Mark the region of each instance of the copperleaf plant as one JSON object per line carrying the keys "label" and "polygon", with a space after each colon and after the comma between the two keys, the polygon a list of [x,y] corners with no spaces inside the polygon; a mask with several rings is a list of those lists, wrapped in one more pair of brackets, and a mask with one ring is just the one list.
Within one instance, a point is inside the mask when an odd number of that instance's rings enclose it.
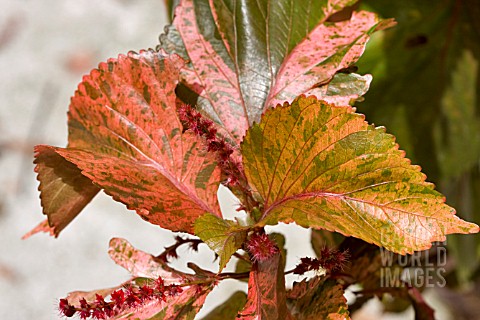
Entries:
{"label": "copperleaf plant", "polygon": [[[233,294],[224,307],[215,310],[206,318],[275,319],[349,319],[348,307],[343,295],[345,288],[336,272],[344,267],[349,257],[345,251],[324,249],[318,258],[305,258],[292,272],[301,274],[309,270],[324,270],[323,274],[296,284],[287,291],[285,282],[285,254],[275,237],[266,233],[264,227],[282,222],[339,233],[357,238],[400,254],[428,249],[433,241],[442,241],[448,233],[478,233],[478,226],[460,219],[416,165],[412,165],[385,129],[371,125],[351,105],[367,91],[372,76],[352,73],[350,68],[362,54],[371,33],[394,25],[392,20],[380,20],[371,12],[352,12],[350,18],[339,21],[332,16],[356,2],[351,0],[309,1],[231,1],[183,0],[176,8],[172,25],[168,26],[156,50],[133,52],[110,59],[84,77],[72,99],[68,114],[68,146],[64,148],[41,145],[35,147],[35,160],[43,209],[47,219],[28,234],[45,231],[57,236],[101,189],[149,222],[172,231],[188,233],[199,238],[177,238],[177,243],[156,257],[135,249],[125,240],[113,238],[109,250],[112,259],[131,273],[132,278],[118,287],[89,293],[75,292],[59,302],[60,311],[67,317],[77,314],[82,318],[145,319],[193,319],[202,306],[206,297],[218,282],[228,278],[248,280],[248,294]],[[220,257],[218,272],[204,270],[190,262],[194,275],[177,271],[168,265],[168,258],[175,257],[178,245],[189,244],[195,248],[204,242]],[[246,214],[235,221],[223,219],[216,195],[220,183],[232,190]],[[233,255],[242,260],[244,272],[221,273]]]}

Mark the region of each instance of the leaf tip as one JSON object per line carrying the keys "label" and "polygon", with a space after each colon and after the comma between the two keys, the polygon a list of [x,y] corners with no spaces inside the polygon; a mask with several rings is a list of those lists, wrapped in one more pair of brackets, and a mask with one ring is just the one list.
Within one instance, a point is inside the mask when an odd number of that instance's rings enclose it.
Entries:
{"label": "leaf tip", "polygon": [[41,222],[38,225],[28,232],[21,237],[22,240],[25,240],[38,233],[47,233],[51,236],[55,238],[57,238],[59,233],[55,231],[55,227],[51,227],[49,224],[48,219],[46,219]]}

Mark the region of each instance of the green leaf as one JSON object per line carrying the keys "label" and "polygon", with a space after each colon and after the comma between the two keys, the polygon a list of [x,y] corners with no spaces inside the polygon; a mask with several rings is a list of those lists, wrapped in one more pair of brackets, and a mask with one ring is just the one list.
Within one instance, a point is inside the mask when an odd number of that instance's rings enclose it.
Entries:
{"label": "green leaf", "polygon": [[224,268],[232,256],[242,245],[246,238],[247,230],[244,228],[239,226],[236,222],[220,218],[211,214],[205,214],[196,220],[194,228],[195,234],[211,248],[220,258],[220,271]]}
{"label": "green leaf", "polygon": [[[458,59],[456,68],[452,72],[450,85],[446,89],[441,102],[441,109],[444,116],[443,120],[437,122],[436,131],[436,139],[438,154],[438,159],[441,172],[444,177],[459,177],[465,170],[465,168],[471,168],[478,164],[480,160],[480,119],[477,115],[476,107],[477,103],[476,99],[479,82],[477,81],[478,69],[478,62],[473,56],[471,51],[465,50]],[[442,122],[444,127],[442,131]]]}
{"label": "green leaf", "polygon": [[398,148],[393,136],[386,134],[384,129],[368,125],[361,114],[356,114],[351,107],[337,107],[318,100],[314,97],[301,96],[292,103],[266,112],[261,122],[250,127],[241,147],[247,179],[265,208],[259,226],[281,222],[295,222],[301,226],[340,232],[347,236],[353,236],[402,254],[429,248],[432,242],[445,240],[445,234],[478,232],[478,226],[464,221],[455,216],[455,210],[444,203],[444,197],[434,189],[432,184],[425,182],[425,177],[418,166],[413,166]]}
{"label": "green leaf", "polygon": [[336,281],[332,279],[324,277],[316,277],[310,280],[304,280],[301,282],[295,282],[292,288],[287,294],[289,307],[295,319],[302,320],[326,319],[335,320],[339,320],[350,319],[349,315],[348,308],[344,294],[343,286]]}
{"label": "green leaf", "polygon": [[214,309],[201,320],[226,320],[235,319],[237,314],[241,308],[245,305],[247,295],[241,291],[236,291],[223,303]]}
{"label": "green leaf", "polygon": [[353,73],[346,74],[344,73],[337,73],[327,86],[321,87],[326,89],[326,93],[321,95],[315,93],[316,97],[320,96],[324,97],[325,101],[338,105],[352,105],[357,99],[365,94],[369,89],[372,76],[368,75],[363,76]]}
{"label": "green leaf", "polygon": [[[314,1],[310,0],[292,1],[285,0],[265,2],[224,0],[220,1],[196,0],[183,0],[177,9],[173,24],[160,39],[162,49],[188,56],[189,62],[182,71],[182,81],[200,96],[197,106],[225,129],[233,142],[239,142],[250,125],[259,120],[264,110],[285,101],[291,101],[301,93],[310,93],[343,103],[355,100],[367,90],[372,77],[355,78],[347,77],[342,80],[352,81],[357,84],[343,84],[356,89],[347,93],[339,91],[327,93],[325,85],[329,83],[338,71],[351,65],[361,56],[370,34],[377,30],[388,27],[393,23],[389,20],[380,22],[375,15],[367,12],[355,12],[350,20],[335,22],[327,21],[330,16],[356,1],[349,0]],[[336,90],[334,84],[330,90]]]}

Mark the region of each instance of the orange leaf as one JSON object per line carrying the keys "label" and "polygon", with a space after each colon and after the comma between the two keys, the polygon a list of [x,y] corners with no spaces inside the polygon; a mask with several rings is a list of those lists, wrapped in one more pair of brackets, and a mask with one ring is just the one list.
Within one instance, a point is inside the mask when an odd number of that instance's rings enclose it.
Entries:
{"label": "orange leaf", "polygon": [[216,193],[220,179],[220,174],[213,155],[207,154],[202,140],[190,132],[182,133],[182,126],[176,114],[176,101],[175,88],[178,81],[178,69],[184,62],[177,56],[167,57],[152,51],[145,51],[138,54],[130,53],[102,64],[83,79],[72,100],[69,112],[69,144],[68,148],[36,147],[42,150],[48,149],[78,167],[82,174],[116,200],[124,203],[148,221],[174,231],[192,232],[195,219],[207,212],[220,216]]}

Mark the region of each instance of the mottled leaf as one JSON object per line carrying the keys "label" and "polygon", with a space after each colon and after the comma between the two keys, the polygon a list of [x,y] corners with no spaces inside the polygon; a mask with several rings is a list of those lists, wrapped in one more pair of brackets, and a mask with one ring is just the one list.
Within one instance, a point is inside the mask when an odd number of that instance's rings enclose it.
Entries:
{"label": "mottled leaf", "polygon": [[[347,74],[341,73],[337,73],[332,79],[327,86],[324,86],[310,90],[308,93],[317,96],[330,103],[337,105],[351,105],[368,91],[372,77],[371,75],[362,76],[354,73]],[[321,92],[325,90],[325,93]],[[317,90],[321,91],[317,92]]]}
{"label": "mottled leaf", "polygon": [[351,65],[360,57],[371,32],[392,25],[390,20],[380,22],[373,14],[365,12],[354,13],[350,21],[328,22],[329,17],[356,1],[346,0],[314,1],[310,0],[257,2],[253,1],[235,1],[183,0],[177,9],[173,24],[161,38],[161,47],[170,52],[188,55],[190,63],[182,69],[182,78],[187,85],[201,96],[197,106],[228,131],[233,141],[240,142],[247,128],[260,118],[265,109],[292,99],[300,94],[310,92],[327,97],[333,102],[349,102],[355,100],[367,90],[371,77],[367,76],[361,79],[346,78],[342,80],[355,81],[354,85],[344,84],[348,87],[356,87],[355,91],[334,93],[325,87],[338,71]]}
{"label": "mottled leaf", "polygon": [[348,237],[339,245],[339,250],[343,251],[347,250],[350,254],[346,267],[343,273],[348,274],[343,287],[354,284],[360,285],[364,293],[356,295],[355,301],[349,305],[349,310],[351,314],[358,310],[374,296],[382,294],[385,287],[390,287],[393,291],[393,287],[397,286],[398,282],[386,280],[387,276],[391,278],[391,274],[401,274],[403,270],[398,266],[397,261],[398,255],[356,238]]}
{"label": "mottled leaf", "polygon": [[[360,70],[373,74],[375,79],[361,107],[369,121],[385,125],[396,137],[398,142],[412,161],[422,166],[422,170],[438,187],[461,218],[480,224],[480,218],[478,154],[478,123],[480,111],[479,86],[479,68],[473,60],[480,61],[480,22],[477,18],[480,14],[479,2],[475,0],[465,0],[460,4],[455,0],[428,3],[424,1],[408,0],[388,3],[374,0],[365,0],[361,3],[384,17],[394,17],[399,22],[397,27],[385,32],[377,33],[368,46],[365,54],[357,64]],[[480,234],[472,236],[453,236],[448,238],[449,251],[458,263],[455,272],[462,285],[467,283],[470,274],[479,264],[479,255],[470,254],[480,248]],[[475,103],[469,99],[476,95]],[[472,116],[472,102],[475,109]]]}
{"label": "mottled leaf", "polygon": [[281,222],[295,222],[301,226],[336,231],[348,236],[353,236],[402,254],[429,248],[432,241],[445,241],[445,235],[453,233],[478,233],[478,226],[464,221],[455,216],[455,210],[444,203],[444,197],[434,189],[432,184],[425,182],[425,177],[418,166],[413,166],[398,148],[393,136],[386,134],[384,128],[376,128],[366,123],[363,115],[356,114],[351,107],[337,107],[318,100],[314,97],[301,96],[292,103],[266,112],[261,121],[250,128],[242,144],[242,151],[247,179],[265,206],[259,226]]}
{"label": "mottled leaf", "polygon": [[351,19],[333,24],[322,24],[317,26],[290,54],[283,64],[277,75],[275,85],[271,90],[266,103],[266,107],[273,107],[286,101],[290,102],[299,95],[305,93],[310,94],[314,93],[320,98],[319,92],[308,91],[316,87],[329,82],[338,70],[348,67],[358,60],[363,53],[370,34],[377,30],[392,26],[393,22],[389,20],[379,21],[373,13],[361,11],[363,12],[354,12]]}
{"label": "mottled leaf", "polygon": [[241,308],[245,305],[247,295],[241,291],[236,291],[223,303],[214,309],[201,320],[226,320],[235,319],[237,314]]}
{"label": "mottled leaf", "polygon": [[92,183],[89,179],[82,175],[80,170],[74,165],[63,158],[48,147],[44,146],[36,146],[34,150],[35,152],[35,171],[38,175],[40,196],[43,212],[48,218],[48,225],[42,224],[30,232],[26,237],[38,232],[48,232],[57,237],[62,230],[66,227],[93,198],[97,194],[100,189]]}
{"label": "mottled leaf", "polygon": [[182,126],[176,114],[176,96],[174,91],[178,80],[178,69],[183,63],[178,56],[165,57],[160,53],[145,51],[139,54],[131,53],[103,63],[84,78],[72,100],[69,112],[69,139],[76,143],[67,148],[39,147],[43,150],[48,148],[50,153],[56,153],[79,168],[83,175],[102,188],[116,200],[125,203],[129,209],[133,209],[146,220],[173,231],[193,232],[193,223],[196,218],[207,212],[220,215],[216,194],[221,174],[215,164],[215,156],[207,153],[202,140],[189,131],[182,133]]}
{"label": "mottled leaf", "polygon": [[195,221],[195,235],[199,237],[203,241],[220,257],[220,271],[224,268],[232,256],[243,244],[246,238],[247,230],[238,225],[236,222],[230,220],[226,220],[210,214],[207,214],[202,216]]}
{"label": "mottled leaf", "polygon": [[286,305],[286,297],[283,258],[279,252],[270,258],[264,261],[258,261],[253,264],[248,284],[248,293],[246,305],[242,311],[238,314],[237,318],[245,320],[270,320],[292,319],[288,311]]}
{"label": "mottled leaf", "polygon": [[96,295],[100,294],[107,301],[113,301],[108,296],[114,291],[120,289],[125,292],[125,288],[134,287],[138,293],[139,288],[145,285],[152,287],[156,280],[160,277],[166,287],[171,285],[180,286],[178,291],[174,294],[165,294],[164,299],[152,298],[139,299],[133,306],[127,303],[113,308],[115,314],[108,319],[189,319],[193,320],[203,305],[207,296],[213,288],[214,282],[194,275],[182,273],[167,266],[165,262],[149,254],[134,248],[125,239],[115,238],[110,241],[110,255],[115,262],[129,271],[132,275],[132,279],[114,288],[103,289],[86,292],[76,291],[69,294],[67,298],[70,304],[80,307],[80,299],[85,299],[91,306],[95,306]]}
{"label": "mottled leaf", "polygon": [[336,281],[332,279],[324,277],[316,277],[309,280],[304,280],[301,282],[295,282],[291,290],[287,292],[288,304],[291,312],[295,319],[302,320],[330,319],[331,320],[343,320],[350,319],[349,315],[348,308],[344,294],[343,286]]}
{"label": "mottled leaf", "polygon": [[182,276],[177,272],[173,272],[171,268],[162,260],[156,258],[150,254],[134,248],[129,242],[124,239],[118,238],[114,238],[110,240],[109,249],[109,254],[111,258],[117,264],[127,270],[133,277],[155,278],[162,277],[166,284],[177,283],[182,280]]}
{"label": "mottled leaf", "polygon": [[[167,296],[165,300],[157,299],[147,299],[143,301],[135,306],[129,307],[126,304],[123,309],[119,310],[115,308],[115,315],[107,318],[110,319],[124,319],[139,320],[156,319],[160,320],[171,319],[178,319],[193,320],[203,305],[207,294],[212,290],[211,285],[193,285],[191,286],[183,286],[183,291],[175,296]],[[107,298],[113,291],[133,285],[141,285],[153,282],[154,279],[134,278],[114,288],[103,289],[86,292],[80,291],[76,291],[69,294],[66,299],[73,305],[80,309],[79,299],[84,299],[94,306],[97,293]],[[109,301],[109,298],[104,299]]]}
{"label": "mottled leaf", "polygon": [[[216,51],[221,49],[222,44],[217,42],[212,43],[208,41],[212,34],[203,35],[199,33],[193,1],[182,1],[181,5],[177,7],[174,25],[182,38],[188,55],[194,70],[190,72],[195,74],[195,79],[192,74],[189,76],[184,74],[187,83],[192,86],[198,80],[201,87],[206,91],[202,93],[213,107],[209,114],[212,118],[223,125],[232,136],[235,142],[239,140],[248,127],[248,122],[243,108],[241,104],[242,98],[239,90],[235,71],[232,64],[228,65]],[[209,10],[204,10],[199,18],[210,24],[209,28],[205,27],[204,32],[212,32],[214,25],[212,14]]]}

